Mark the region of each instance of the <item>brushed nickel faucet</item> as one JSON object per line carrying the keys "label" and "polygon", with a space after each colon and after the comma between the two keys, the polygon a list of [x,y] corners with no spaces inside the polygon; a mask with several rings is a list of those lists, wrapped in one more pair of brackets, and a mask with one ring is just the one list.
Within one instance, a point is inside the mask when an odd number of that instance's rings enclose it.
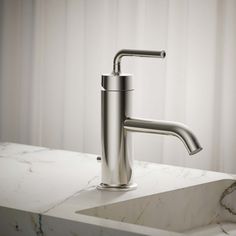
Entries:
{"label": "brushed nickel faucet", "polygon": [[169,121],[147,120],[137,118],[133,118],[132,109],[132,96],[133,92],[132,79],[132,75],[122,74],[121,71],[121,59],[125,56],[151,57],[158,58],[165,58],[166,54],[165,51],[124,50],[121,50],[115,55],[113,63],[113,72],[110,74],[106,74],[102,75],[102,89],[101,93],[102,111],[102,125],[101,123],[102,131],[102,183],[96,187],[101,190],[120,191],[125,191],[134,189],[138,186],[133,181],[133,164],[131,132],[155,133],[156,134],[172,135],[177,137],[182,141],[190,155],[195,154],[202,150],[202,149],[195,135],[190,131],[188,127],[183,124]]}

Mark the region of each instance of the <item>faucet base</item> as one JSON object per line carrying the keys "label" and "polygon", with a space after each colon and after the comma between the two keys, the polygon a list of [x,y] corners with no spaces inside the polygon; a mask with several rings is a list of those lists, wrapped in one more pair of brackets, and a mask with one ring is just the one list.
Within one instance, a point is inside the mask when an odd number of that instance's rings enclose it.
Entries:
{"label": "faucet base", "polygon": [[110,185],[102,183],[98,185],[97,184],[97,188],[98,190],[113,191],[128,191],[133,190],[137,188],[137,184],[136,183],[120,185]]}

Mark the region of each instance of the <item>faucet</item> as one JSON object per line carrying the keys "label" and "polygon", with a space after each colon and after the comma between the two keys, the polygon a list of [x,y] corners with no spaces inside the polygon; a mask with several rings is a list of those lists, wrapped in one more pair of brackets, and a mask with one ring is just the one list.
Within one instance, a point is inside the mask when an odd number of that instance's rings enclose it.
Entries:
{"label": "faucet", "polygon": [[158,58],[165,58],[166,54],[165,51],[129,50],[125,49],[119,51],[115,56],[113,62],[113,70],[111,74],[103,74],[102,77],[101,105],[102,109],[101,113],[102,153],[102,161],[101,165],[102,171],[102,178],[101,182],[96,189],[114,191],[128,191],[136,188],[138,186],[133,181],[133,164],[131,132],[137,132],[150,133],[175,136],[182,141],[190,155],[195,154],[202,150],[202,149],[196,137],[189,129],[186,125],[176,122],[156,120],[150,120],[135,118],[133,118],[132,109],[132,95],[134,90],[132,84],[132,76],[130,75],[121,73],[121,59],[125,56],[151,57]]}

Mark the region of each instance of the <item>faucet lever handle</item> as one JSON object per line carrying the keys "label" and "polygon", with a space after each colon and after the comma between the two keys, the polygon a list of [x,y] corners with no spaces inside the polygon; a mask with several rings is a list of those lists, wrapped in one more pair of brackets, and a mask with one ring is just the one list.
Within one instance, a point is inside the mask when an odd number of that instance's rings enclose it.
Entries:
{"label": "faucet lever handle", "polygon": [[121,58],[125,56],[129,56],[144,57],[161,58],[165,58],[166,54],[167,53],[163,50],[161,51],[157,51],[139,50],[123,49],[119,51],[118,51],[114,58],[113,63],[113,74],[120,74],[121,68],[120,63],[121,65]]}

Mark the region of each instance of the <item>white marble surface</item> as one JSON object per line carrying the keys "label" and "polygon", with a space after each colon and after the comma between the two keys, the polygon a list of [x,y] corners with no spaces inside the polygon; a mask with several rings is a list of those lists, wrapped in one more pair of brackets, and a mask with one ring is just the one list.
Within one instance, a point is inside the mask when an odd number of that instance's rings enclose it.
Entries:
{"label": "white marble surface", "polygon": [[96,159],[95,155],[43,148],[11,143],[0,143],[0,224],[1,236],[18,235],[55,235],[59,236],[74,235],[122,235],[136,235],[180,235],[182,234],[152,228],[79,214],[77,212],[86,209],[124,201],[154,194],[157,194],[189,187],[220,180],[235,180],[235,176],[227,174],[172,166],[141,162],[135,162],[135,179],[138,184],[138,189],[130,192],[103,192],[96,190],[95,186],[100,182],[100,164]]}
{"label": "white marble surface", "polygon": [[203,232],[202,227],[209,233],[208,225],[212,225],[216,228],[222,229],[231,223],[231,233],[236,231],[236,216],[228,213],[226,218],[225,209],[221,207],[219,199],[221,198],[222,194],[235,180],[220,180],[212,182],[166,192],[154,194],[121,202],[106,205],[87,209],[77,212],[79,213],[118,221],[160,229],[182,233],[185,235],[189,235],[193,231],[195,235],[201,236]]}

